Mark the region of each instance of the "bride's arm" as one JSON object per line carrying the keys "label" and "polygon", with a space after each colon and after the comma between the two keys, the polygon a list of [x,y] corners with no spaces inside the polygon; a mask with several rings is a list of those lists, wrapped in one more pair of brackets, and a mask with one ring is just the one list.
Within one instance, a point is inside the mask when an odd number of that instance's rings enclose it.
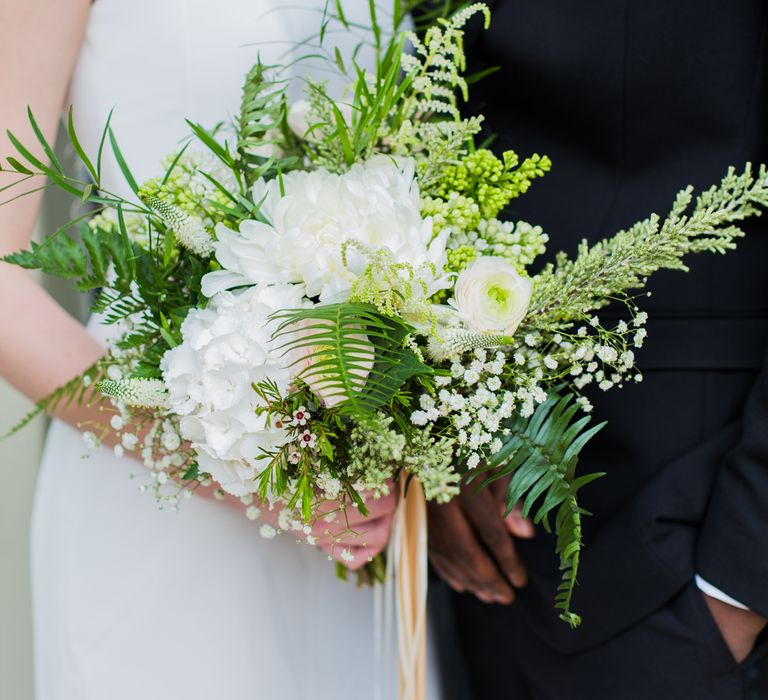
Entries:
{"label": "bride's arm", "polygon": [[[26,107],[30,105],[47,139],[53,140],[69,80],[83,38],[90,5],[89,0],[0,0],[0,109],[0,156],[5,157],[13,152],[5,133],[8,128],[27,144],[36,143],[26,116]],[[38,285],[32,276],[22,269],[0,262],[0,375],[33,400],[38,400],[83,371],[103,354],[103,348]],[[0,207],[0,256],[28,247],[40,203],[39,193]],[[60,417],[73,425],[100,418],[98,407],[86,408],[71,406],[60,410]],[[0,187],[18,179],[18,175],[0,172]],[[15,189],[0,193],[1,202],[17,193]]]}
{"label": "bride's arm", "polygon": [[[36,142],[26,117],[27,106],[31,107],[46,139],[53,141],[67,88],[83,37],[91,0],[0,0],[0,158],[14,153],[4,131],[8,128],[27,145]],[[38,285],[33,276],[23,269],[0,262],[0,375],[32,400],[39,400],[81,373],[102,356],[105,350]],[[340,547],[327,532],[328,524],[318,524],[313,531],[319,545],[338,559],[345,548],[351,550],[354,560],[344,562],[355,569],[385,546],[395,499],[390,497],[372,504],[368,519],[351,512],[353,528],[365,531],[365,544],[348,537]],[[28,247],[41,200],[39,192],[0,207],[0,257]],[[72,405],[57,410],[57,416],[74,426],[107,423],[102,409],[110,407]],[[10,173],[0,172],[0,189],[20,176]],[[224,500],[235,509],[246,509],[239,499],[229,497]],[[16,189],[0,193],[0,203],[14,194]],[[211,497],[213,489],[200,489],[201,494]],[[265,521],[276,518],[276,513],[265,513]],[[114,443],[108,433],[104,442]]]}

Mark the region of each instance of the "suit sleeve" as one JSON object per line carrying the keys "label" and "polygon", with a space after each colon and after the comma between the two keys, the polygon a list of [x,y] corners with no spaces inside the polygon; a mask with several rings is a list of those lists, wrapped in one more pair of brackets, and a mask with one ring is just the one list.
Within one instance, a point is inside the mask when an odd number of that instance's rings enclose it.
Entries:
{"label": "suit sleeve", "polygon": [[696,555],[696,570],[704,580],[768,619],[768,360],[752,389],[745,408],[742,431],[739,442],[726,458],[717,479],[698,543]]}

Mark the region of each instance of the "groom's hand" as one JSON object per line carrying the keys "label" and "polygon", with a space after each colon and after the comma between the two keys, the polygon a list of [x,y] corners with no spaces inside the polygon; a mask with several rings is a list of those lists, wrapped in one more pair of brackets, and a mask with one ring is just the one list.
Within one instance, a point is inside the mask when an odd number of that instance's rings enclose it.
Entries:
{"label": "groom's hand", "polygon": [[743,662],[751,652],[760,633],[766,625],[767,620],[757,613],[732,606],[717,599],[702,593],[713,617],[726,643],[735,659],[739,663]]}
{"label": "groom's hand", "polygon": [[527,572],[516,551],[514,537],[529,538],[535,534],[532,524],[520,515],[519,510],[514,511],[505,519],[503,515],[503,501],[498,488],[485,488],[481,490],[464,485],[459,496],[446,504],[428,503],[429,527],[429,557],[438,574],[457,592],[470,591],[485,603],[511,604],[515,596],[514,589],[526,586],[528,579]]}

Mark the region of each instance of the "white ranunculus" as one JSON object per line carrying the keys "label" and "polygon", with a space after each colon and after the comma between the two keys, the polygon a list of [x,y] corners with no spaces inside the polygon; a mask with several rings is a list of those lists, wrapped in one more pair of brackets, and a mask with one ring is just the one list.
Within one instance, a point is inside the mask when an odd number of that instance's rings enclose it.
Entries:
{"label": "white ranunculus", "polygon": [[[387,156],[376,156],[340,175],[323,170],[290,172],[282,178],[283,195],[278,180],[256,182],[253,201],[262,202],[261,212],[271,224],[249,221],[242,222],[238,233],[221,225],[216,229],[215,257],[224,269],[207,274],[203,279],[203,291],[208,297],[225,289],[264,282],[292,282],[305,284],[307,295],[329,303],[348,299],[354,280],[365,271],[368,261],[366,251],[387,248],[395,262],[407,263],[420,269],[419,280],[425,284],[428,296],[451,285],[444,272],[446,231],[435,237],[431,219],[421,219],[414,161],[406,159],[397,163]],[[345,262],[342,249],[345,241],[357,241],[357,247],[348,247]],[[414,290],[421,295],[421,284],[413,284]]]}
{"label": "white ranunculus", "polygon": [[255,478],[264,465],[257,457],[262,451],[278,448],[288,441],[288,432],[267,424],[266,415],[257,415],[256,409],[264,404],[251,385],[269,378],[286,394],[293,378],[289,359],[277,348],[271,338],[275,325],[268,317],[277,310],[302,306],[304,290],[301,285],[258,285],[241,292],[222,292],[213,297],[207,308],[191,310],[182,327],[183,343],[165,353],[161,366],[169,394],[168,402],[172,411],[179,415],[182,436],[191,442],[198,455],[201,469],[211,474],[224,490],[238,497],[258,490]]}
{"label": "white ranunculus", "polygon": [[468,265],[460,274],[456,282],[452,304],[457,310],[465,326],[474,331],[512,336],[528,311],[532,290],[532,283],[530,279],[519,274],[515,268],[505,259],[496,257],[480,257]]}

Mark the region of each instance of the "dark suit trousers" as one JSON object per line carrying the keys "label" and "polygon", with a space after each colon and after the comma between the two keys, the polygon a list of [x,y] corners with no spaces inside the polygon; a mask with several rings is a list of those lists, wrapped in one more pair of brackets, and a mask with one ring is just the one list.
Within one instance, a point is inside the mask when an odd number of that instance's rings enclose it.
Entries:
{"label": "dark suit trousers", "polygon": [[[433,590],[433,605],[438,608],[437,632],[443,647],[441,651],[446,690],[446,700],[768,700],[768,640],[761,639],[752,655],[741,665],[736,663],[719,631],[699,590],[691,583],[660,609],[619,634],[596,646],[572,653],[557,652],[545,643],[529,625],[518,607],[487,606],[469,595],[459,595]],[[452,606],[453,617],[445,617]]]}

